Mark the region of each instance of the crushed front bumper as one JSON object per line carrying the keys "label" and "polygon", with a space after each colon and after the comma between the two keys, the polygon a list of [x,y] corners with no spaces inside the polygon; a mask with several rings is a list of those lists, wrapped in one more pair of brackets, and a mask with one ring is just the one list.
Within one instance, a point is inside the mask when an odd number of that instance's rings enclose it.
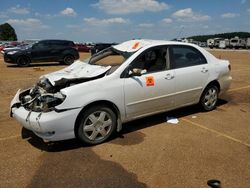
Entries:
{"label": "crushed front bumper", "polygon": [[38,136],[45,140],[50,141],[55,141],[64,140],[68,139],[75,138],[74,128],[76,119],[81,110],[81,108],[66,110],[64,110],[60,112],[53,111],[47,112],[39,112],[29,111],[22,106],[20,105],[19,96],[21,92],[19,89],[17,93],[11,102],[11,116],[15,118],[23,127],[32,131]]}

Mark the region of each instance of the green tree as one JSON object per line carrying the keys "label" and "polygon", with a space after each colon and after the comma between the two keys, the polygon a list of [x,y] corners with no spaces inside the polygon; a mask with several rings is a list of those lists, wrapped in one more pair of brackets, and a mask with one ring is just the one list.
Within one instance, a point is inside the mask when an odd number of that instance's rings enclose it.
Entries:
{"label": "green tree", "polygon": [[9,41],[15,41],[17,40],[17,36],[15,30],[10,24],[6,23],[2,24],[0,26],[0,40]]}

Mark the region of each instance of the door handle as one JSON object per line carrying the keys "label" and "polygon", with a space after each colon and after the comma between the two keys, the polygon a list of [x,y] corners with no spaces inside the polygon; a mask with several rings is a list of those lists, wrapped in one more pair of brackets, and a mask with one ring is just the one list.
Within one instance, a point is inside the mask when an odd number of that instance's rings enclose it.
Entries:
{"label": "door handle", "polygon": [[209,72],[208,71],[208,69],[204,67],[203,67],[201,71],[203,73]]}
{"label": "door handle", "polygon": [[170,80],[174,78],[174,75],[168,74],[165,76],[165,79]]}

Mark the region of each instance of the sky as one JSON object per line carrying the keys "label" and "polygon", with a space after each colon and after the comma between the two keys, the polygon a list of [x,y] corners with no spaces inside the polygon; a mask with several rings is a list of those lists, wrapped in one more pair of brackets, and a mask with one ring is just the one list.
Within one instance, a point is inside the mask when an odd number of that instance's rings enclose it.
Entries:
{"label": "sky", "polygon": [[5,0],[0,3],[0,24],[8,22],[16,31],[18,40],[31,39],[64,39],[82,42],[120,42],[136,38],[159,39],[168,40],[196,35],[211,34],[226,32],[234,32],[241,31],[250,32],[250,0]]}

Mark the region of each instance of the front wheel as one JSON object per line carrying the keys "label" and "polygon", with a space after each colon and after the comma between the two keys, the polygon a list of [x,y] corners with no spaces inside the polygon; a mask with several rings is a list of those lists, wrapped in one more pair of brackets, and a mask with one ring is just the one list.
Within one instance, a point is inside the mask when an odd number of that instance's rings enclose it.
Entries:
{"label": "front wheel", "polygon": [[213,85],[209,85],[204,91],[202,95],[200,100],[200,104],[203,109],[203,110],[208,111],[210,111],[216,108],[216,106],[218,99],[218,91],[219,91],[217,86]]}
{"label": "front wheel", "polygon": [[83,112],[82,112],[78,126],[77,133],[77,137],[83,142],[91,145],[98,144],[99,144],[107,140],[115,130],[116,126],[117,119],[115,114],[110,108],[103,106],[93,106],[87,110]]}
{"label": "front wheel", "polygon": [[22,67],[26,67],[30,65],[31,61],[28,57],[22,56],[18,58],[16,62],[18,65],[18,66]]}

